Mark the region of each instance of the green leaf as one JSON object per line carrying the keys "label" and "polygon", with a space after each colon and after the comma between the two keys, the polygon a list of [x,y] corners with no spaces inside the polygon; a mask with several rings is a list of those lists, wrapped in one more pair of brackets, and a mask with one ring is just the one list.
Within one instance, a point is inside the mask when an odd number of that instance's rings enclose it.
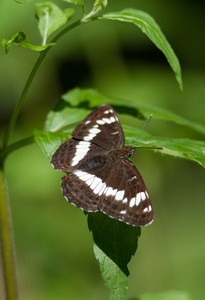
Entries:
{"label": "green leaf", "polygon": [[68,106],[68,104],[63,101],[59,101],[57,105],[53,111],[50,111],[48,115],[45,124],[45,128],[43,128],[47,131],[52,131],[54,132],[60,130],[67,130],[72,124],[72,127],[80,121],[86,116],[87,112],[85,109],[77,108],[72,108]]}
{"label": "green leaf", "polygon": [[139,27],[159,49],[163,52],[175,74],[177,80],[181,89],[183,89],[180,64],[174,52],[160,28],[152,17],[145,12],[133,9],[125,9],[124,11],[118,12],[109,13],[99,17],[99,19],[114,20],[127,23],[131,23]]}
{"label": "green leaf", "polygon": [[94,11],[97,12],[101,11],[103,9],[107,6],[108,2],[107,0],[95,0],[94,7]]}
{"label": "green leaf", "polygon": [[[192,121],[186,119],[166,109],[152,105],[148,104],[141,104],[134,102],[129,101],[129,102],[124,99],[117,99],[108,97],[93,89],[82,89],[76,88],[63,95],[62,99],[67,103],[69,107],[77,106],[86,109],[92,109],[100,105],[108,103],[114,107],[120,113],[125,113],[136,118],[144,119],[146,120],[152,114],[154,115],[154,119],[157,120],[171,121],[177,124],[181,125],[186,126],[200,133],[205,134],[205,126]],[[83,115],[81,110],[81,114],[83,117],[87,115]],[[51,130],[48,127],[47,130]]]}
{"label": "green leaf", "polygon": [[[126,144],[138,148],[151,148],[160,153],[190,160],[196,162],[205,168],[205,142],[203,141],[192,140],[190,139],[168,138],[153,136],[143,131],[139,136],[137,136],[140,130],[133,127],[123,125],[123,129],[125,134]],[[36,140],[44,153],[49,157],[53,154],[58,147],[65,141],[70,138],[74,127],[70,128],[70,130],[66,130],[66,132],[55,132],[35,131],[34,135]]]}
{"label": "green leaf", "polygon": [[50,161],[51,157],[56,150],[58,146],[64,142],[65,140],[70,138],[70,133],[64,134],[66,133],[57,132],[59,133],[54,133],[43,131],[35,130],[34,132],[34,136],[35,140],[38,144],[43,152],[49,159]]}
{"label": "green leaf", "polygon": [[40,3],[36,4],[37,9],[36,11],[36,15],[39,21],[38,26],[43,40],[42,45],[46,44],[47,38],[57,30],[67,23],[67,21],[71,19],[76,11],[72,8],[66,9],[67,10],[63,11],[57,6],[54,3],[50,2],[43,2],[45,3]]}
{"label": "green leaf", "polygon": [[205,142],[196,140],[189,139],[171,138],[167,138],[155,136],[151,136],[151,135],[143,131],[137,139],[136,138],[137,133],[136,128],[128,126],[122,126],[125,133],[126,144],[134,146],[137,148],[141,147],[162,148],[154,150],[160,152],[160,153],[190,160],[196,162],[205,168]]}
{"label": "green leaf", "polygon": [[94,253],[96,258],[99,262],[101,273],[104,280],[105,284],[108,289],[109,295],[109,299],[112,300],[125,300],[127,299],[126,295],[127,293],[128,283],[128,279],[126,275],[122,272],[112,260],[107,257],[101,249],[95,245],[94,246]]}
{"label": "green leaf", "polygon": [[32,45],[29,40],[25,33],[22,31],[18,31],[9,39],[3,39],[2,42],[2,46],[7,54],[9,51],[12,45],[15,45],[30,49],[30,50],[37,51],[42,51],[49,47],[56,45],[53,43],[46,44],[42,46],[36,45]]}
{"label": "green leaf", "polygon": [[138,238],[141,232],[141,227],[133,227],[119,221],[117,221],[111,218],[99,211],[95,213],[88,213],[88,226],[90,231],[92,231],[93,237],[95,243],[118,267],[127,277],[129,274],[127,265],[136,251],[138,243]]}
{"label": "green leaf", "polygon": [[62,0],[68,3],[80,6],[84,6],[83,0]]}
{"label": "green leaf", "polygon": [[192,121],[186,119],[166,109],[152,105],[148,104],[137,104],[137,106],[140,112],[146,119],[152,114],[153,114],[154,119],[162,120],[167,121],[171,121],[175,123],[176,124],[185,126],[190,128],[200,133],[205,134],[205,126],[202,125]]}

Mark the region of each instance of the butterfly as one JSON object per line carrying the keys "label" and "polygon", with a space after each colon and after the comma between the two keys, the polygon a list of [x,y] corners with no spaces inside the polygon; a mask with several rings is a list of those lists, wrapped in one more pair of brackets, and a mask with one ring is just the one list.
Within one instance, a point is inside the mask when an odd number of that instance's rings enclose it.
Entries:
{"label": "butterfly", "polygon": [[97,108],[93,111],[76,127],[72,133],[72,137],[61,145],[52,156],[51,163],[55,169],[68,173],[67,175],[62,178],[62,192],[67,201],[87,212],[95,212],[99,210],[112,218],[123,222],[133,226],[144,226],[152,223],[154,214],[151,200],[143,179],[138,170],[128,158],[134,153],[135,148],[124,145],[125,139],[123,130],[115,110],[110,105],[104,105]]}

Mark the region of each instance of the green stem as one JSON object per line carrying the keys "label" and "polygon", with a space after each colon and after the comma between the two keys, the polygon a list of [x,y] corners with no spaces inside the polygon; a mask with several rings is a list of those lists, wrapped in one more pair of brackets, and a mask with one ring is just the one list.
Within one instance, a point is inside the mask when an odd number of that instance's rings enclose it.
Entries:
{"label": "green stem", "polygon": [[33,136],[31,136],[16,142],[10,145],[3,150],[0,154],[0,159],[3,161],[5,161],[6,157],[11,153],[16,150],[18,150],[18,149],[28,145],[34,143],[34,141],[35,141]]}
{"label": "green stem", "polygon": [[24,103],[28,92],[34,77],[37,71],[40,66],[43,59],[44,59],[45,54],[44,50],[43,52],[40,52],[39,56],[29,76],[18,102],[17,103],[12,114],[11,119],[4,137],[3,144],[3,149],[4,149],[8,146],[9,142],[9,140],[12,134],[19,114]]}
{"label": "green stem", "polygon": [[[10,138],[12,134],[18,117],[22,107],[24,103],[29,90],[35,76],[35,75],[39,68],[45,56],[51,48],[52,47],[47,47],[44,51],[40,52],[39,56],[29,76],[21,95],[18,102],[17,103],[12,114],[10,122],[6,131],[5,134],[3,141],[3,149],[4,149],[8,146]],[[73,28],[81,24],[80,19],[78,20],[67,27],[65,28],[51,40],[51,43],[54,43],[62,36]]]}
{"label": "green stem", "polygon": [[9,199],[6,182],[3,169],[2,167],[0,170],[0,245],[1,249],[0,250],[2,258],[2,267],[4,278],[5,294],[6,300],[16,300],[18,297],[17,280],[16,276],[15,259],[15,252],[13,240],[12,224],[11,219],[10,206]]}

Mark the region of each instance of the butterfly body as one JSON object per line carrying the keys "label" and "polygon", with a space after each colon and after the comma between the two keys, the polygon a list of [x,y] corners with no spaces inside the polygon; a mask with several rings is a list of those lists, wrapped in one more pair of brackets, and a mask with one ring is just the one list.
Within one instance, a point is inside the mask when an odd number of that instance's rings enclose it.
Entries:
{"label": "butterfly body", "polygon": [[128,159],[134,152],[135,148],[124,146],[124,134],[121,125],[113,108],[107,105],[105,105],[96,109],[76,127],[72,134],[72,138],[65,142],[57,149],[52,158],[51,162],[56,169],[69,173],[62,178],[62,188],[63,194],[68,201],[78,207],[86,211],[93,212],[100,210],[111,217],[133,226],[142,226],[150,224],[153,219],[153,208],[150,198],[143,180],[139,172],[132,162]]}

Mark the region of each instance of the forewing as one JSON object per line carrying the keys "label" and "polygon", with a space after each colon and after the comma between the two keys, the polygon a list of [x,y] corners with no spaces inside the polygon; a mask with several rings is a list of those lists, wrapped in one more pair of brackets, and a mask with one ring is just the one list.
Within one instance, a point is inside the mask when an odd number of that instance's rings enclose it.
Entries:
{"label": "forewing", "polygon": [[124,134],[121,125],[115,112],[111,106],[105,105],[96,109],[87,116],[75,129],[72,134],[73,138],[70,139],[62,144],[55,152],[52,157],[51,162],[55,169],[60,170],[66,172],[71,172],[76,169],[77,169],[88,160],[93,157],[104,155],[106,152],[116,148],[121,148],[124,144]]}
{"label": "forewing", "polygon": [[99,156],[103,154],[104,150],[98,146],[88,141],[82,141],[72,138],[61,145],[52,156],[51,163],[54,167],[55,169],[60,170],[66,172],[71,172],[76,169],[82,164],[91,158],[95,156]]}
{"label": "forewing", "polygon": [[116,113],[113,108],[108,105],[104,105],[99,107],[89,114],[75,129],[72,134],[73,137],[80,140],[88,141],[97,145],[107,150],[115,149],[116,148],[120,148],[124,146],[124,134],[120,123]]}

